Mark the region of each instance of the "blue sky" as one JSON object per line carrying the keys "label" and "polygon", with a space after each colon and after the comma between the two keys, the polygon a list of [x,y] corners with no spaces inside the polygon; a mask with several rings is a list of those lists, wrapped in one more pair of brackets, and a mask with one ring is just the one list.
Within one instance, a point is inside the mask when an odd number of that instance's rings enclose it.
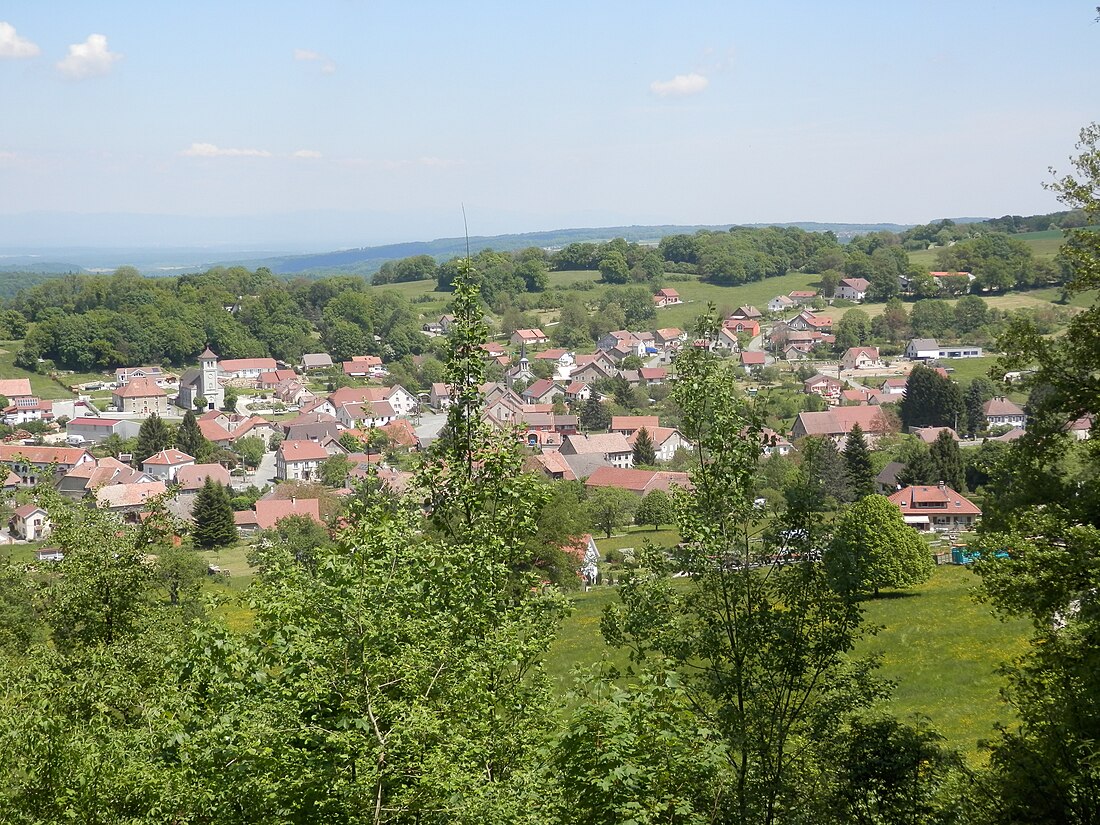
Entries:
{"label": "blue sky", "polygon": [[[808,220],[920,222],[941,216],[1027,214],[1059,208],[1041,186],[1051,165],[1065,170],[1079,127],[1100,117],[1100,31],[1093,2],[836,2],[832,3],[452,2],[356,2],[352,0],[157,3],[21,1],[0,9],[0,215],[39,211],[197,216],[265,216],[325,210],[355,244],[461,235],[461,203],[476,234],[618,224],[755,222]],[[302,223],[303,242],[317,225]]]}

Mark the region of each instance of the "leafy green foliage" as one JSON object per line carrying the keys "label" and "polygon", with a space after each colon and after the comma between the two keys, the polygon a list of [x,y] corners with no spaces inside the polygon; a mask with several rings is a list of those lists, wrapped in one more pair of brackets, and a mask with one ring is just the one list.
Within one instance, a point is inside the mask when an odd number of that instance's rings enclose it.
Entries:
{"label": "leafy green foliage", "polygon": [[586,505],[591,522],[595,528],[603,532],[608,539],[615,529],[630,523],[640,503],[639,497],[630,491],[614,487],[600,487],[589,494]]}
{"label": "leafy green foliage", "polygon": [[666,492],[660,489],[654,489],[644,495],[634,515],[635,521],[638,525],[652,524],[655,531],[663,524],[671,524],[675,519],[676,513],[672,500]]}
{"label": "leafy green foliage", "polygon": [[833,537],[823,558],[830,580],[837,591],[852,596],[871,591],[877,596],[881,588],[905,588],[928,580],[934,568],[934,563],[930,550],[914,529],[905,524],[900,509],[882,495],[870,495],[855,503],[843,513],[836,526]]}
{"label": "leafy green foliage", "polygon": [[934,369],[918,364],[909,374],[905,394],[900,405],[900,413],[903,425],[907,428],[930,426],[945,426],[956,428],[960,420],[965,421],[966,414],[961,389],[954,381],[937,373]]}

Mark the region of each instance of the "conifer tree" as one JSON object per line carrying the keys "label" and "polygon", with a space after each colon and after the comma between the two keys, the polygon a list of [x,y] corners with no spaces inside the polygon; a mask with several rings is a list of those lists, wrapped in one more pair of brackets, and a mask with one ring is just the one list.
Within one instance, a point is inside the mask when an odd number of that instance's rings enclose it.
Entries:
{"label": "conifer tree", "polygon": [[196,497],[192,512],[194,527],[192,535],[195,545],[203,549],[213,549],[230,545],[236,541],[237,536],[232,507],[225,487],[208,477]]}
{"label": "conifer tree", "polygon": [[641,465],[650,466],[656,464],[656,455],[653,441],[647,428],[643,427],[637,433],[633,447],[633,460],[635,465]]}
{"label": "conifer tree", "polygon": [[951,432],[945,429],[941,431],[931,446],[929,451],[930,457],[936,469],[937,480],[942,482],[956,491],[965,491],[965,482],[963,465],[958,444]]}
{"label": "conifer tree", "polygon": [[848,434],[843,455],[846,468],[846,475],[850,497],[854,500],[858,500],[874,492],[874,474],[870,452],[861,427],[856,423]]}
{"label": "conifer tree", "polygon": [[152,413],[142,424],[139,430],[134,456],[135,463],[139,465],[151,456],[170,446],[171,436],[167,426],[157,413]]}
{"label": "conifer tree", "polygon": [[204,457],[209,452],[208,443],[198,426],[197,419],[193,411],[187,410],[176,433],[176,448],[197,459]]}

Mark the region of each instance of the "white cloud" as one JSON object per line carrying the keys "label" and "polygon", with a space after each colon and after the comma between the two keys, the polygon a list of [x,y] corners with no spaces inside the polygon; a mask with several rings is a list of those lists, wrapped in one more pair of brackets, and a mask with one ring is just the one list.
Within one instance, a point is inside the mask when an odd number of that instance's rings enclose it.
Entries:
{"label": "white cloud", "polygon": [[40,52],[38,45],[18,35],[15,28],[9,23],[0,20],[0,58],[20,59],[37,56]]}
{"label": "white cloud", "polygon": [[15,153],[8,151],[0,150],[0,161],[4,161],[15,160],[17,156]]}
{"label": "white cloud", "polygon": [[300,62],[315,62],[320,63],[320,71],[325,74],[331,74],[335,72],[337,67],[335,62],[330,58],[323,54],[311,50],[303,49],[295,49],[293,53],[294,60]]}
{"label": "white cloud", "polygon": [[303,159],[318,159],[322,157],[322,153],[315,150],[301,149],[294,152],[291,157]]}
{"label": "white cloud", "polygon": [[693,72],[685,75],[677,75],[670,80],[662,81],[655,81],[650,84],[650,91],[659,97],[676,96],[687,96],[700,93],[706,89],[709,83],[708,78],[698,73]]}
{"label": "white cloud", "polygon": [[272,153],[266,150],[250,148],[246,149],[230,148],[222,148],[210,143],[192,143],[189,148],[181,152],[182,156],[211,158],[216,157],[272,157]]}
{"label": "white cloud", "polygon": [[73,79],[82,79],[108,73],[115,62],[122,58],[121,54],[111,52],[108,47],[106,36],[99,34],[91,34],[84,43],[70,45],[68,55],[56,64],[56,68],[64,75]]}

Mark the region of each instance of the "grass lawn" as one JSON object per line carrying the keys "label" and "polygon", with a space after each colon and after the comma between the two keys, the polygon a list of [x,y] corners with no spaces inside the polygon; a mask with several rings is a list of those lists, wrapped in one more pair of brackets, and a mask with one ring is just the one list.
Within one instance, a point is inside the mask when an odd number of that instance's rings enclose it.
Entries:
{"label": "grass lawn", "polygon": [[898,684],[888,708],[902,718],[915,714],[927,716],[952,746],[959,749],[972,761],[979,759],[978,741],[992,736],[994,722],[1012,722],[1012,711],[1000,702],[998,692],[1004,681],[994,672],[999,665],[1026,651],[1030,630],[1027,621],[1002,622],[993,616],[990,607],[975,602],[969,593],[978,581],[968,568],[946,565],[937,568],[930,582],[892,598],[882,598],[865,602],[867,622],[883,626],[878,635],[863,642],[859,652],[883,654],[882,675]]}
{"label": "grass lawn", "polygon": [[[980,758],[977,741],[992,736],[995,721],[1011,722],[1012,712],[998,700],[1002,679],[994,672],[998,666],[1025,651],[1030,629],[1025,621],[1000,622],[987,606],[976,603],[969,593],[977,581],[966,567],[938,566],[930,582],[904,593],[865,602],[867,624],[884,628],[878,634],[861,642],[858,654],[880,653],[884,661],[880,674],[898,684],[887,709],[904,719],[916,714],[928,717],[951,746],[961,750],[973,763]],[[613,588],[601,588],[571,596],[574,607],[548,657],[546,667],[562,692],[572,686],[571,668],[592,665],[605,660],[622,670],[628,664],[625,652],[607,647],[598,628],[604,608],[619,598]]]}

